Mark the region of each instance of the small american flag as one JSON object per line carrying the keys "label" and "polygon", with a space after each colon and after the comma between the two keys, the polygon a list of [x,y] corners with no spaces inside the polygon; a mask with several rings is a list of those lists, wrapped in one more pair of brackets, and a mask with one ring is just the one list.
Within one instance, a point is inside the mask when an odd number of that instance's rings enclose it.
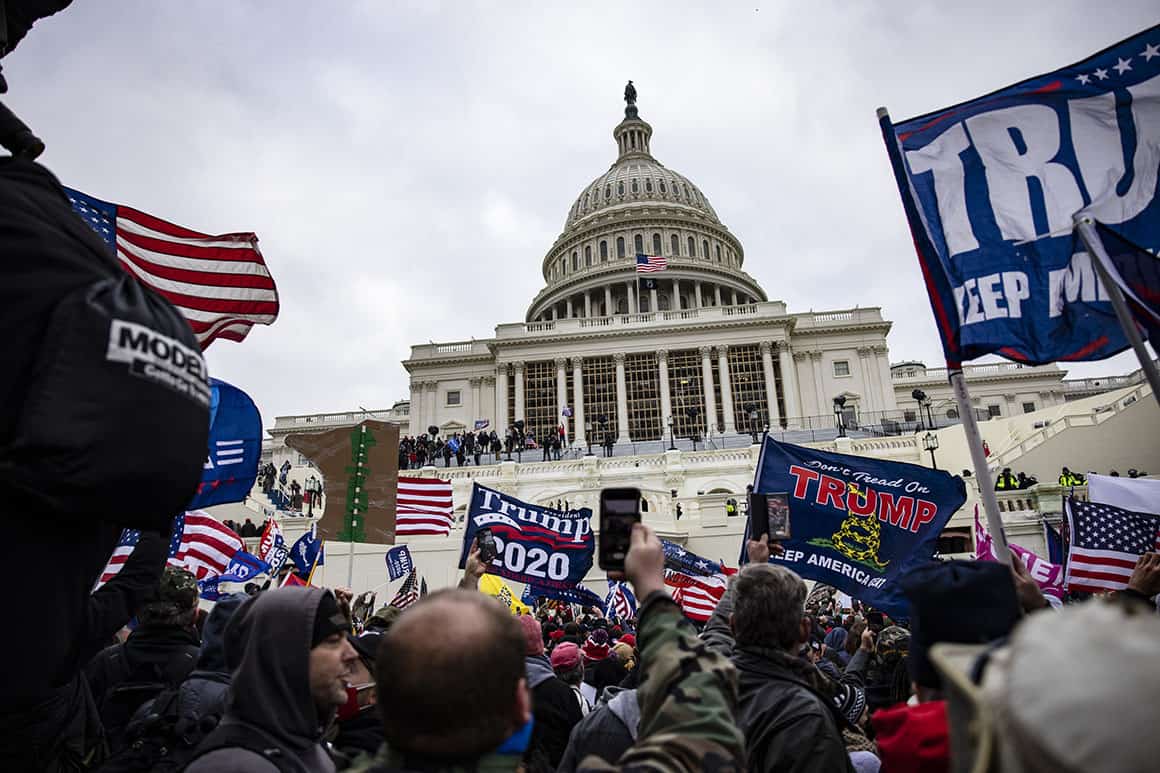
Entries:
{"label": "small american flag", "polygon": [[279,301],[274,281],[258,248],[258,239],[253,233],[237,233],[211,236],[172,224],[126,206],[105,202],[71,189],[65,188],[74,210],[114,251],[127,272],[171,302],[187,320],[203,349],[218,338],[239,341],[244,339],[254,324],[272,324],[279,313]]}
{"label": "small american flag", "polygon": [[195,510],[176,517],[170,544],[168,565],[186,569],[200,579],[223,573],[231,560],[238,551],[244,549],[244,542],[237,534],[206,513]]}
{"label": "small american flag", "polygon": [[622,582],[609,580],[609,592],[605,601],[605,617],[610,618],[616,617],[622,620],[629,620],[636,616],[636,600],[631,590]]}
{"label": "small american flag", "polygon": [[686,617],[698,622],[707,622],[711,616],[727,587],[726,575],[720,574],[707,577],[690,575],[669,570],[666,574],[665,583],[673,588],[672,597],[681,607]]}
{"label": "small american flag", "polygon": [[420,584],[418,580],[417,570],[413,570],[406,579],[398,592],[389,604],[389,605],[400,609],[404,609],[415,603],[420,598]]}
{"label": "small american flag", "polygon": [[1134,512],[1104,504],[1080,501],[1070,496],[1065,503],[1071,537],[1071,545],[1067,561],[1065,585],[1069,590],[1095,593],[1124,589],[1140,556],[1146,552],[1160,549],[1160,515]]}
{"label": "small american flag", "polygon": [[663,256],[654,256],[641,254],[637,254],[636,259],[636,269],[637,273],[649,273],[662,271],[667,269],[667,259]]}
{"label": "small american flag", "polygon": [[141,531],[133,529],[124,529],[110,558],[93,589],[95,591],[109,581],[119,572],[138,543]]}
{"label": "small american flag", "polygon": [[420,535],[449,535],[452,524],[452,488],[450,482],[435,478],[399,477],[397,489],[397,514],[396,535],[400,537]]}

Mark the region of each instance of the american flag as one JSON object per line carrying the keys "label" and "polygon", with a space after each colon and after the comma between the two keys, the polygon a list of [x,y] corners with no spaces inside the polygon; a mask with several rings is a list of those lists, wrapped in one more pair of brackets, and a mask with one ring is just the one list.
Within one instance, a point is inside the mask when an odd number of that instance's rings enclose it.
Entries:
{"label": "american flag", "polygon": [[637,254],[636,259],[636,269],[637,273],[649,273],[662,271],[667,269],[667,259],[663,256],[654,256],[641,254]]}
{"label": "american flag", "polygon": [[398,481],[397,494],[397,514],[396,535],[400,537],[420,535],[449,535],[452,524],[452,489],[449,481],[433,478],[400,477]]}
{"label": "american flag", "polygon": [[175,225],[128,207],[102,201],[77,191],[65,188],[74,209],[115,252],[126,271],[171,302],[187,320],[203,349],[218,338],[242,341],[254,324],[273,324],[279,311],[279,301],[274,281],[258,248],[258,239],[253,233],[237,233],[212,236]]}
{"label": "american flag", "polygon": [[417,570],[412,570],[389,605],[400,609],[404,609],[413,604],[420,598],[420,584],[418,580]]}
{"label": "american flag", "polygon": [[636,615],[637,603],[632,591],[622,582],[609,580],[609,591],[606,597],[604,607],[605,617],[610,619],[614,617],[623,620],[629,620]]}
{"label": "american flag", "polygon": [[1134,512],[1104,504],[1080,501],[1070,496],[1065,504],[1071,536],[1071,545],[1067,561],[1065,584],[1069,590],[1095,593],[1124,589],[1140,556],[1146,552],[1160,549],[1160,515]]}
{"label": "american flag", "polygon": [[694,576],[670,570],[665,573],[665,583],[673,588],[672,597],[681,607],[686,617],[698,622],[707,622],[727,588],[727,579],[723,573],[707,577]]}
{"label": "american flag", "polygon": [[95,591],[109,581],[119,572],[138,543],[141,531],[133,529],[124,529],[112,554],[93,589]]}
{"label": "american flag", "polygon": [[168,564],[186,569],[200,579],[223,573],[234,555],[245,547],[242,538],[208,514],[200,511],[193,511],[178,516],[175,520],[170,544]]}

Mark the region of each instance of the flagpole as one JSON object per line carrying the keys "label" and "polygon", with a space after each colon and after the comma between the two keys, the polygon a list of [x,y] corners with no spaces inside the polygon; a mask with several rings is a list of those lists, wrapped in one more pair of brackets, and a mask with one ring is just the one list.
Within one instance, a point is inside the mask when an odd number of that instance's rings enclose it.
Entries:
{"label": "flagpole", "polygon": [[1119,284],[1111,278],[1108,267],[1112,264],[1100,237],[1094,226],[1094,221],[1090,216],[1080,214],[1075,217],[1076,228],[1082,240],[1093,258],[1093,265],[1100,281],[1107,293],[1120,326],[1138,358],[1142,369],[1152,389],[1154,398],[1160,405],[1160,376],[1156,364],[1148,353],[1138,328],[1128,308]]}
{"label": "flagpole", "polygon": [[991,474],[988,467],[976,416],[961,368],[952,370],[948,368],[950,385],[958,405],[958,409],[984,507],[988,529],[991,535],[996,561],[1011,566],[1011,556],[998,506]]}

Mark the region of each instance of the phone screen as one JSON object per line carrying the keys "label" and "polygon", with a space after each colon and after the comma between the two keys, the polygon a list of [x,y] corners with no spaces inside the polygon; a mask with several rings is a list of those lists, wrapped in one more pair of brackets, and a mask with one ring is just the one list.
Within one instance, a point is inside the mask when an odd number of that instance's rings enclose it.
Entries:
{"label": "phone screen", "polygon": [[494,536],[488,528],[484,528],[477,531],[476,538],[480,551],[480,560],[487,564],[491,563],[498,555],[497,547]]}
{"label": "phone screen", "polygon": [[638,489],[610,489],[601,492],[599,567],[608,570],[622,570],[629,547],[633,525],[640,521],[640,493]]}
{"label": "phone screen", "polygon": [[772,493],[766,495],[766,508],[768,519],[768,528],[767,533],[770,539],[785,539],[789,537],[791,532],[790,525],[790,514],[788,493]]}

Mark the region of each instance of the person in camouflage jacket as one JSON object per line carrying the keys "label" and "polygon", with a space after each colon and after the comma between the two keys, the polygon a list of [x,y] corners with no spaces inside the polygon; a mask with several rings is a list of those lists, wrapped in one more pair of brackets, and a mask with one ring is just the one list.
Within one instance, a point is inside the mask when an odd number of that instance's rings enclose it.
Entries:
{"label": "person in camouflage jacket", "polygon": [[[744,740],[736,724],[737,676],[727,658],[717,654],[698,638],[697,631],[667,594],[663,584],[663,551],[658,537],[649,527],[639,524],[634,527],[630,551],[626,560],[626,573],[641,601],[638,640],[641,674],[638,695],[641,717],[637,742],[613,765],[593,755],[581,760],[578,771],[735,771],[744,769]],[[512,736],[495,751],[467,759],[441,759],[433,753],[406,752],[384,746],[375,757],[358,759],[349,770],[358,771],[448,770],[515,771],[522,761],[522,750],[517,742],[522,730],[517,725]],[[438,599],[466,601],[459,590],[433,594],[407,610],[384,639],[377,665],[379,685],[384,685],[392,674],[384,659],[391,653],[391,638],[408,635],[407,618],[420,619],[423,607]],[[380,707],[384,709],[384,725],[388,742],[399,733],[380,692]],[[485,706],[474,715],[460,718],[465,723],[490,712]],[[432,733],[436,746],[441,728],[433,728]],[[413,716],[416,710],[413,706],[399,709]],[[522,640],[514,622],[516,643]]]}

